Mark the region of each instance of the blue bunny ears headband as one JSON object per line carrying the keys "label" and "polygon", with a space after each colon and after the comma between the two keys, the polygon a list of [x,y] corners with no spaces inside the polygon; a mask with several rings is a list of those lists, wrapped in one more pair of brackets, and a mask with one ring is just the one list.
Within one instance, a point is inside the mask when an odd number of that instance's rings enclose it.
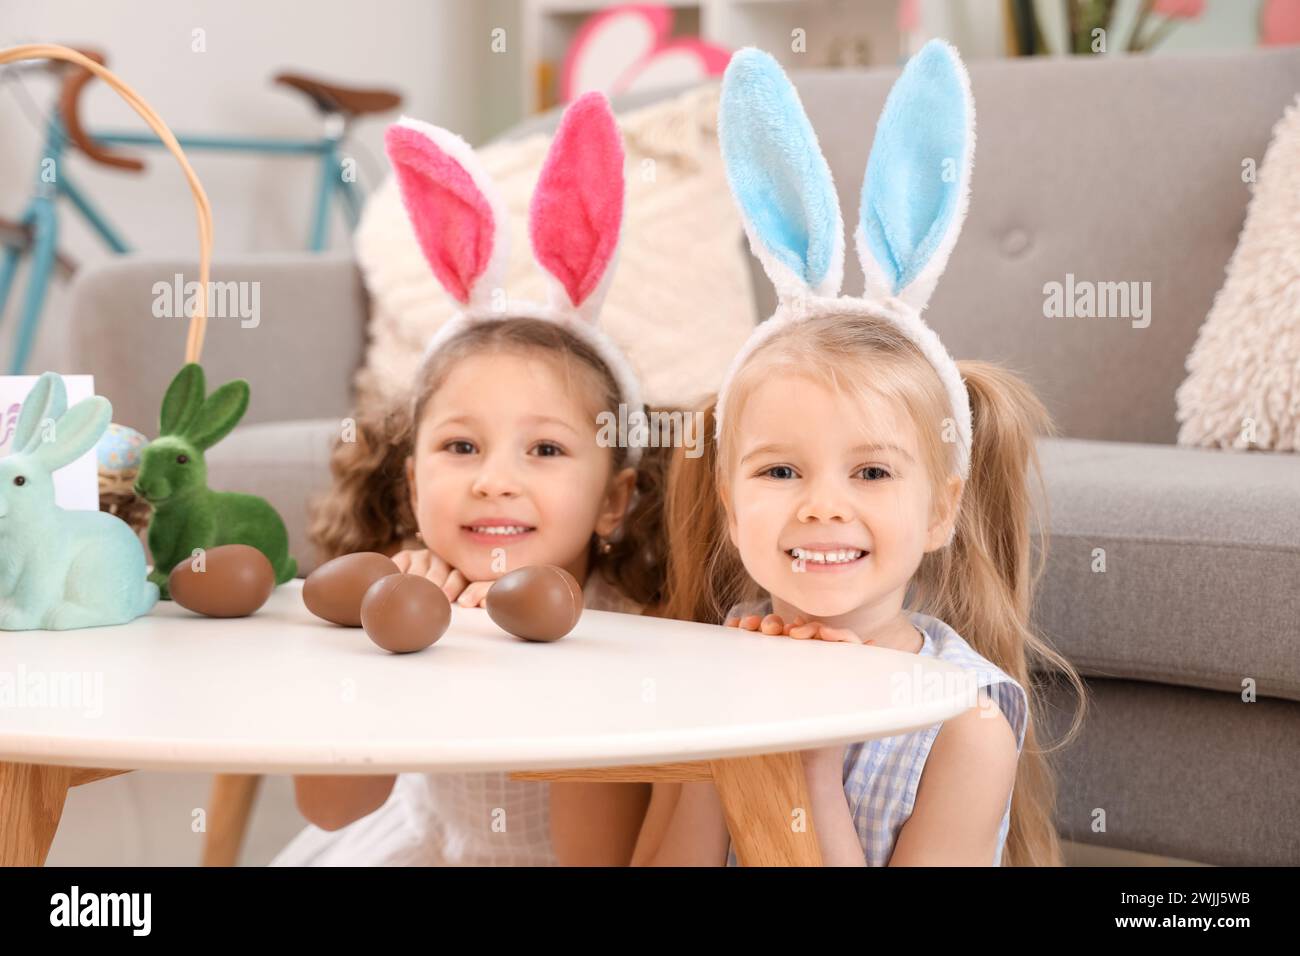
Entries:
{"label": "blue bunny ears headband", "polygon": [[867,282],[863,297],[840,296],[845,253],[842,217],[831,173],[793,85],[776,61],[763,51],[749,47],[734,54],[724,74],[717,128],[727,177],[753,252],[776,288],[779,306],[772,317],[758,326],[732,362],[719,390],[716,411],[717,432],[720,436],[728,388],[736,372],[761,344],[788,324],[823,315],[864,314],[890,320],[914,342],[937,371],[950,401],[959,441],[956,464],[963,480],[969,476],[972,425],[969,395],[955,362],[921,315],[954,246],[967,210],[974,149],[974,106],[968,76],[955,49],[941,40],[931,40],[909,61],[887,97],[877,128],[863,183],[855,247]]}

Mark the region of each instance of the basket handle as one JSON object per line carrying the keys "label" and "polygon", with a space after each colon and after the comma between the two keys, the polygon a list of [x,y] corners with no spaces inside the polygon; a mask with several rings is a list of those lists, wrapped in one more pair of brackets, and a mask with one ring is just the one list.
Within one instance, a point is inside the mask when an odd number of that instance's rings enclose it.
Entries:
{"label": "basket handle", "polygon": [[192,192],[196,207],[199,231],[200,263],[200,293],[196,309],[189,322],[185,362],[196,363],[200,360],[207,324],[207,308],[212,238],[212,225],[210,204],[203,188],[175,137],[165,123],[138,93],[107,68],[74,49],[56,44],[26,44],[0,50],[0,64],[33,59],[53,59],[73,63],[98,76],[118,93],[145,121],[159,137],[179,163]]}

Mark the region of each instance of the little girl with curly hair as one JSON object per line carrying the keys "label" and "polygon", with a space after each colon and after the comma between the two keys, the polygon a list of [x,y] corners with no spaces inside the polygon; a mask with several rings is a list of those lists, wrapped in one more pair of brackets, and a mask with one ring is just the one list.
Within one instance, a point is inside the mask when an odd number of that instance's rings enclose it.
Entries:
{"label": "little girl with curly hair", "polygon": [[[620,412],[643,415],[639,383],[625,357],[595,323],[617,245],[623,202],[623,157],[620,137],[604,97],[591,93],[569,106],[549,152],[529,213],[534,256],[555,281],[550,304],[506,301],[499,295],[505,261],[506,219],[491,183],[468,145],[447,131],[405,118],[387,132],[386,145],[418,241],[437,278],[460,309],[430,340],[407,402],[359,420],[356,442],[339,442],[332,459],[335,488],[316,512],[312,535],[328,556],[367,550],[390,553],[401,570],[427,576],[463,607],[480,605],[493,580],[518,567],[548,563],[565,568],[583,585],[585,607],[637,614],[654,610],[662,599],[663,545],[659,522],[663,457],[656,449],[602,441],[599,422]],[[628,863],[649,794],[649,785],[515,781],[504,773],[442,774],[406,773],[394,776],[296,776],[297,805],[312,823],[274,860],[276,865],[523,865]]]}

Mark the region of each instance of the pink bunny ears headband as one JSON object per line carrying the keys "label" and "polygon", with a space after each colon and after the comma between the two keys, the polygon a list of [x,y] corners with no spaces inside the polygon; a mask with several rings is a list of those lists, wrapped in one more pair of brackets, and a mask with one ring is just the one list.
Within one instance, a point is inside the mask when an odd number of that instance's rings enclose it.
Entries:
{"label": "pink bunny ears headband", "polygon": [[[469,144],[448,130],[406,116],[386,130],[385,145],[417,241],[436,278],[458,307],[455,315],[438,329],[425,348],[425,359],[470,324],[516,317],[536,318],[557,323],[590,345],[610,368],[632,421],[643,412],[640,384],[628,360],[596,323],[610,281],[619,241],[624,199],[624,147],[607,99],[600,93],[589,93],[574,101],[566,110],[549,149],[530,203],[529,228],[533,257],[551,279],[547,304],[506,299],[504,289],[509,250],[509,219],[495,187]],[[636,464],[641,452],[635,441],[628,446],[628,464]]]}
{"label": "pink bunny ears headband", "polygon": [[773,57],[752,47],[734,54],[724,74],[717,127],[727,176],[753,252],[778,291],[778,309],[772,317],[758,325],[731,364],[720,388],[716,409],[717,430],[720,435],[727,392],[735,373],[761,344],[786,325],[818,315],[868,314],[891,321],[916,344],[938,373],[950,401],[958,437],[958,470],[963,480],[969,476],[972,426],[969,398],[957,365],[921,315],[958,237],[967,208],[974,147],[974,106],[966,71],[956,51],[944,41],[931,40],[911,59],[890,91],[878,123],[862,189],[855,246],[867,282],[863,297],[840,296],[844,261],[843,221],[831,174],[794,87]]}

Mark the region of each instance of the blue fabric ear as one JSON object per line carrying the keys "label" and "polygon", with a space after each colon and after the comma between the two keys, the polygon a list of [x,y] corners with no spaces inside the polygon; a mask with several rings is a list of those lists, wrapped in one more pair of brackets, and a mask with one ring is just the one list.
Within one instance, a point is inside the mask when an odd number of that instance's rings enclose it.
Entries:
{"label": "blue fabric ear", "polygon": [[865,256],[868,252],[890,294],[898,296],[925,274],[918,307],[922,306],[945,264],[964,217],[973,151],[973,106],[965,70],[952,47],[941,41],[931,40],[908,63],[887,98],[878,125],[862,188],[859,243],[869,287],[874,277]]}
{"label": "blue fabric ear", "polygon": [[831,174],[797,94],[781,67],[770,55],[753,47],[734,53],[723,77],[718,122],[720,146],[730,187],[745,221],[752,248],[779,289],[790,284],[772,269],[774,262],[788,269],[799,283],[825,296],[838,294],[843,268],[843,224]]}
{"label": "blue fabric ear", "polygon": [[31,453],[32,457],[51,472],[56,471],[79,458],[94,447],[111,422],[112,409],[109,400],[101,396],[92,396],[79,402],[59,417],[56,423],[54,440],[40,443]]}

